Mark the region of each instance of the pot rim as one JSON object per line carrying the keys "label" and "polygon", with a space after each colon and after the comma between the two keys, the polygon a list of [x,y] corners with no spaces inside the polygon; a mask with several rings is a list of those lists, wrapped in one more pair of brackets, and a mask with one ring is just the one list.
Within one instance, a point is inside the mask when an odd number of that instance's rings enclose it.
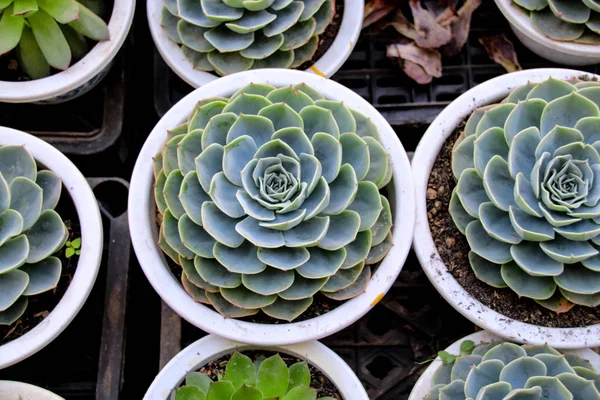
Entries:
{"label": "pot rim", "polygon": [[54,309],[48,316],[26,334],[12,341],[0,346],[0,369],[14,364],[32,355],[47,345],[59,335],[75,317],[87,299],[94,285],[100,266],[103,248],[103,237],[102,222],[97,202],[93,192],[85,178],[77,168],[68,158],[55,148],[44,141],[26,133],[9,128],[0,127],[0,145],[24,145],[34,159],[59,176],[63,183],[63,189],[67,190],[75,206],[81,229],[81,253],[75,274],[67,290]]}
{"label": "pot rim", "polygon": [[[348,58],[357,42],[362,26],[364,11],[364,0],[343,0],[344,4],[344,12],[339,32],[328,50],[306,71],[325,77],[331,77],[339,69]],[[167,65],[183,80],[194,88],[199,87],[219,78],[216,74],[195,69],[182,53],[180,46],[169,39],[161,25],[161,12],[163,5],[163,0],[147,0],[147,16],[151,34],[154,42],[159,53]]]}
{"label": "pot rim", "polygon": [[546,47],[551,48],[558,52],[562,52],[579,57],[587,58],[591,58],[600,56],[600,46],[569,42],[563,42],[551,39],[540,32],[533,26],[529,17],[522,12],[514,5],[512,0],[495,0],[496,4],[502,13],[512,26],[520,32],[525,35]]}
{"label": "pot rim", "polygon": [[211,361],[236,351],[253,350],[264,350],[281,352],[304,360],[313,365],[329,378],[346,400],[369,400],[367,394],[360,381],[352,370],[340,356],[326,346],[316,340],[288,346],[257,346],[233,341],[214,335],[209,335],[196,341],[181,351],[163,367],[148,389],[143,400],[166,400],[171,392],[182,383],[187,373],[196,370]]}
{"label": "pot rim", "polygon": [[63,398],[43,388],[26,383],[16,381],[4,380],[0,380],[0,395],[5,394],[18,396],[20,397],[12,397],[7,400],[15,400],[19,399],[26,400],[64,400]]}
{"label": "pot rim", "polygon": [[547,68],[527,70],[506,74],[487,81],[465,92],[444,109],[432,123],[419,143],[412,161],[412,168],[415,185],[415,191],[418,195],[414,247],[417,256],[422,267],[429,279],[446,301],[464,316],[479,326],[509,340],[521,343],[548,344],[553,347],[561,349],[570,349],[600,346],[600,324],[577,328],[553,328],[534,325],[509,318],[484,305],[469,294],[448,271],[435,246],[428,223],[426,197],[427,184],[432,167],[445,141],[453,132],[456,126],[466,118],[475,108],[496,102],[507,96],[510,91],[516,87],[531,82],[540,82],[550,77],[564,79],[586,75],[600,78],[596,75],[576,70]]}
{"label": "pot rim", "polygon": [[0,81],[0,102],[19,103],[25,103],[51,99],[76,89],[87,82],[108,67],[125,41],[133,20],[135,9],[135,0],[114,0],[113,10],[108,25],[110,40],[97,43],[83,58],[65,70],[45,78],[27,81],[14,82]]}
{"label": "pot rim", "polygon": [[[437,369],[443,365],[442,361],[436,358],[419,378],[412,390],[408,400],[422,400],[432,388],[431,381]],[[464,340],[472,340],[476,345],[485,342],[501,339],[500,337],[487,331],[480,331],[466,336],[451,345],[444,350],[451,354],[460,354],[460,346]],[[589,361],[599,373],[600,371],[600,355],[589,349],[580,349],[578,350],[570,350],[566,353],[577,355]]]}
{"label": "pot rim", "polygon": [[[313,74],[291,70],[258,69],[227,76],[199,88],[177,103],[158,123],[148,137],[140,153],[132,175],[129,199],[129,222],[133,246],[141,266],[151,284],[161,297],[175,312],[194,325],[208,332],[218,334],[236,341],[267,345],[288,344],[321,338],[336,332],[356,321],[380,301],[391,286],[400,272],[410,249],[414,227],[414,191],[408,158],[396,134],[381,114],[363,98],[338,83]],[[162,148],[168,129],[172,129],[184,121],[199,99],[212,97],[229,96],[250,82],[265,83],[280,87],[303,82],[319,90],[325,97],[334,100],[343,100],[349,107],[370,117],[382,136],[383,145],[391,156],[394,178],[388,198],[394,210],[402,210],[402,219],[396,219],[392,229],[394,245],[373,276],[365,292],[324,315],[305,321],[279,324],[259,324],[226,318],[204,305],[194,302],[170,271],[161,250],[157,245],[157,229],[155,221],[155,207],[152,189],[154,181],[152,159]]]}

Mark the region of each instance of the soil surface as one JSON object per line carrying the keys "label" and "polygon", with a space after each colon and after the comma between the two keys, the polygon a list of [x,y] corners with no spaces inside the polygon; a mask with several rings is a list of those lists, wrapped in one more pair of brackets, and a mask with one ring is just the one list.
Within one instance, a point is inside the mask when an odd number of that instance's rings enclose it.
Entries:
{"label": "soil surface", "polygon": [[[37,326],[56,306],[62,298],[70,284],[78,264],[79,256],[74,254],[71,258],[65,258],[65,246],[53,255],[60,259],[62,264],[62,270],[61,277],[57,286],[54,290],[29,297],[27,309],[22,317],[10,326],[0,326],[0,346],[24,335]],[[55,209],[62,218],[69,232],[69,236],[68,240],[73,240],[81,237],[80,225],[75,207],[70,196],[63,185],[61,198],[58,205]]]}
{"label": "soil surface", "polygon": [[[338,390],[328,377],[315,367],[309,363],[309,367],[311,375],[311,388],[316,389],[318,398],[330,396],[336,399],[342,399],[341,395]],[[224,375],[226,365],[233,354],[229,354],[211,362],[199,369],[198,371],[210,377],[213,381],[217,381],[219,375]],[[276,354],[275,352],[251,350],[253,351],[244,351],[243,354],[255,360],[262,356],[267,358]],[[298,362],[304,361],[293,356],[279,353],[288,366],[288,367]]]}
{"label": "soil surface", "polygon": [[333,19],[324,32],[318,37],[319,41],[317,49],[311,60],[304,63],[295,69],[301,70],[305,70],[311,67],[315,62],[319,60],[330,47],[337,36],[342,20],[344,9],[344,0],[336,0],[336,5],[335,7],[336,11]]}
{"label": "soil surface", "polygon": [[451,149],[462,130],[463,124],[456,129],[443,146],[433,167],[428,181],[427,198],[428,222],[438,251],[449,271],[463,287],[474,297],[488,307],[510,318],[540,326],[565,328],[570,327],[582,327],[600,323],[600,307],[592,308],[576,306],[566,313],[558,314],[541,306],[533,300],[525,298],[519,298],[511,289],[496,289],[477,279],[470,266],[468,255],[470,248],[464,235],[456,228],[448,210],[449,201],[456,183],[451,170]]}

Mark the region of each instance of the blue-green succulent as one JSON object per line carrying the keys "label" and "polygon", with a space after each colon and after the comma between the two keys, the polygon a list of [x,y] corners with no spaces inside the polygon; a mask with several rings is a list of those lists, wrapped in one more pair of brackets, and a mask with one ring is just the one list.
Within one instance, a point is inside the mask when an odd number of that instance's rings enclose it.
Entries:
{"label": "blue-green succulent", "polygon": [[551,79],[537,84],[532,83],[516,88],[503,102],[475,109],[453,149],[452,170],[458,182],[450,202],[450,212],[457,227],[466,237],[470,247],[469,259],[472,269],[479,279],[494,287],[511,289],[520,296],[533,299],[545,307],[557,311],[566,311],[574,304],[595,307],[600,304],[600,112],[600,82],[574,80],[570,82]]}
{"label": "blue-green succulent", "polygon": [[68,237],[68,230],[58,213],[54,210],[60,198],[62,182],[52,171],[38,169],[35,161],[23,146],[1,146],[0,151],[0,325],[11,325],[22,316],[28,305],[28,298],[55,288],[61,276],[62,262],[53,254],[63,247]]}
{"label": "blue-green succulent", "polygon": [[432,381],[433,387],[424,400],[596,400],[600,400],[600,375],[587,360],[572,354],[565,355],[546,345],[518,345],[510,343],[499,343],[486,343],[475,346],[471,354],[461,355],[451,362],[443,364],[435,373]]}
{"label": "blue-green succulent", "polygon": [[279,88],[261,84],[249,84],[229,98],[209,99],[199,102],[187,122],[170,132],[167,143],[154,160],[156,202],[162,221],[159,244],[167,255],[183,268],[182,285],[196,301],[209,304],[226,317],[250,316],[261,310],[272,317],[291,321],[299,316],[311,305],[314,295],[319,292],[333,300],[345,300],[363,293],[371,277],[371,266],[382,260],[392,246],[392,216],[389,200],[379,192],[392,180],[392,167],[375,125],[365,116],[348,108],[341,102],[327,100],[315,90],[304,84]]}

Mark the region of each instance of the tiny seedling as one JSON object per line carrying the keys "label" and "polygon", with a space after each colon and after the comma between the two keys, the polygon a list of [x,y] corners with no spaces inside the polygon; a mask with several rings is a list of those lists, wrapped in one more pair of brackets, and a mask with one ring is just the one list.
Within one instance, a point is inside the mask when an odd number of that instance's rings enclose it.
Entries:
{"label": "tiny seedling", "polygon": [[65,254],[66,258],[70,258],[74,255],[78,255],[79,256],[81,252],[80,248],[81,246],[81,238],[77,238],[72,241],[67,241],[66,243],[66,247]]}

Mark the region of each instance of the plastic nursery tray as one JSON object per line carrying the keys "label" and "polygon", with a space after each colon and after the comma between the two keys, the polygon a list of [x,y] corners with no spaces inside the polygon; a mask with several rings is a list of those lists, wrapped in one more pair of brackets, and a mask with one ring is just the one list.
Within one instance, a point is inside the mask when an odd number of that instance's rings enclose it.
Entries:
{"label": "plastic nursery tray", "polygon": [[128,189],[128,183],[120,178],[89,178],[88,180],[99,202],[104,228],[104,249],[101,267],[96,283],[88,299],[72,323],[54,341],[34,355],[19,363],[0,371],[0,379],[22,381],[46,388],[67,399],[106,400],[118,400],[120,395],[125,348],[125,337],[127,296],[131,250],[126,208]]}
{"label": "plastic nursery tray", "polygon": [[77,155],[88,155],[102,152],[114,144],[122,133],[126,95],[125,52],[121,51],[115,59],[111,69],[106,77],[94,88],[89,92],[75,99],[59,104],[16,104],[0,103],[0,124],[6,126],[28,132],[43,139],[59,149],[62,153]]}

